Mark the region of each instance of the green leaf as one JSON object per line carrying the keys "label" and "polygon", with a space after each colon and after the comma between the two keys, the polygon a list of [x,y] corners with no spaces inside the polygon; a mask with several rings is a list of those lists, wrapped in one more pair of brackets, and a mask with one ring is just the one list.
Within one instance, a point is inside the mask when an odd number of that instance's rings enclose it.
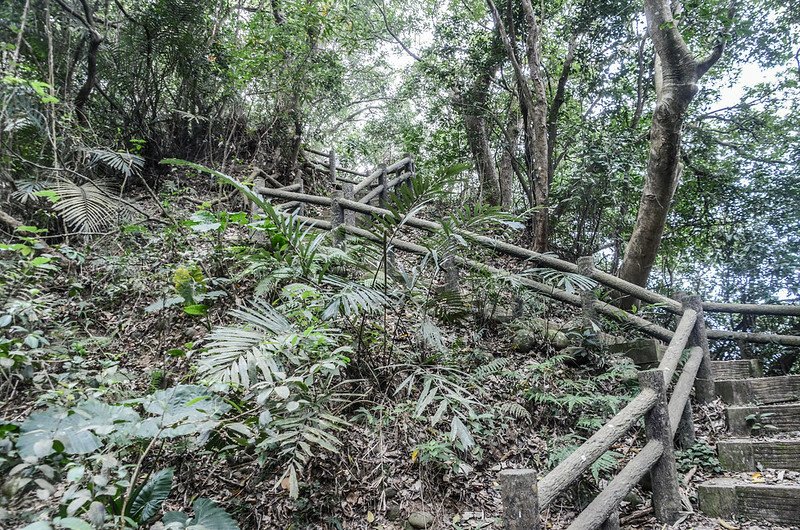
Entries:
{"label": "green leaf", "polygon": [[207,312],[208,307],[204,304],[193,304],[184,307],[184,312],[190,315],[198,316],[205,315]]}
{"label": "green leaf", "polygon": [[168,497],[172,487],[173,477],[173,472],[172,468],[166,468],[154,474],[147,483],[142,486],[134,495],[129,512],[130,516],[141,522],[147,521],[157,514],[164,502]]}
{"label": "green leaf", "polygon": [[195,513],[194,520],[194,524],[203,527],[207,530],[240,530],[239,526],[227,512],[221,508],[212,500],[205,498],[199,498],[194,502],[193,507]]}
{"label": "green leaf", "polygon": [[23,530],[53,530],[53,528],[48,522],[44,521],[37,521],[26,526],[20,529]]}
{"label": "green leaf", "polygon": [[56,523],[60,528],[64,528],[70,530],[94,530],[92,525],[87,522],[75,517],[68,517],[56,521]]}

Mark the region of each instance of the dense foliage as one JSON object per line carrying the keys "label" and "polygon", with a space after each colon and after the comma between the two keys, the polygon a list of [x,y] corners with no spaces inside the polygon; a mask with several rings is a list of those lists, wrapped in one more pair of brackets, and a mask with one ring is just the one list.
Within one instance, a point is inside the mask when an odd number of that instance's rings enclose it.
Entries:
{"label": "dense foliage", "polygon": [[[574,292],[597,288],[593,280],[524,263],[509,263],[463,236],[466,229],[572,260],[591,254],[599,268],[619,274],[651,179],[666,58],[656,58],[653,31],[675,31],[695,58],[711,57],[678,123],[677,171],[648,286],[670,296],[686,290],[718,302],[797,302],[800,297],[800,16],[794,4],[769,0],[672,2],[672,19],[654,29],[641,4],[611,0],[411,2],[304,0],[241,1],[207,0],[10,0],[0,5],[0,284],[0,526],[17,525],[30,530],[104,528],[230,529],[266,526],[339,528],[392,519],[395,505],[442,506],[438,517],[457,525],[470,494],[490,510],[499,501],[490,486],[499,461],[550,469],[624,405],[636,389],[630,363],[609,351],[611,343],[636,333],[613,320],[589,320],[523,288],[521,276]],[[393,214],[357,220],[371,238],[333,238],[253,192],[258,178],[328,196],[334,191],[323,160],[305,149],[334,150],[339,165],[359,175],[412,153],[416,174],[383,204]],[[717,357],[757,357],[774,373],[800,373],[798,350],[770,344],[759,347],[719,342]],[[735,315],[710,319],[711,324],[739,331],[800,332],[796,320]],[[624,455],[612,449],[572,492],[577,504],[598,488]],[[716,460],[707,445],[685,450],[680,465],[714,468]],[[409,231],[411,216],[437,220],[440,231]],[[411,239],[423,252],[408,255],[397,248],[400,239]],[[454,258],[487,265],[453,273]],[[637,310],[667,323],[657,307]]]}

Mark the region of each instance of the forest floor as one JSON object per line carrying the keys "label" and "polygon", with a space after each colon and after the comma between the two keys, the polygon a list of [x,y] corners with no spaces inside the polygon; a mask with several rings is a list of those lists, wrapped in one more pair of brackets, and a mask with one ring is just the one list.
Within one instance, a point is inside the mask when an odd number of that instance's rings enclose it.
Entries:
{"label": "forest floor", "polygon": [[[607,414],[609,405],[604,397],[630,391],[624,361],[597,358],[608,353],[574,346],[572,356],[549,364],[564,352],[542,337],[529,352],[513,347],[514,325],[490,321],[476,334],[473,319],[442,328],[460,359],[459,369],[472,372],[496,359],[506,359],[503,372],[482,379],[481,410],[497,410],[505,403],[521,404],[529,413],[518,418],[496,418],[483,424],[488,431],[476,434],[479,450],[469,455],[434,454],[446,447],[429,442],[437,439],[432,427],[413,418],[413,409],[392,393],[372,391],[369,402],[352,408],[354,418],[337,451],[320,455],[306,469],[299,499],[291,499],[280,483],[280,468],[259,462],[247,448],[211,448],[184,443],[163,443],[143,461],[147,468],[174,467],[176,483],[164,509],[183,509],[197,496],[210,497],[226,508],[244,529],[291,528],[402,529],[426,522],[430,528],[464,529],[500,528],[501,505],[497,474],[502,468],[535,466],[544,471],[556,462],[554,454],[565,452],[595,427],[575,427],[579,420]],[[108,402],[120,402],[194,379],[193,356],[211,328],[225,321],[225,312],[253,295],[253,282],[246,279],[225,283],[226,294],[203,316],[190,315],[178,308],[144,311],[170,291],[175,267],[186,263],[200,264],[207,279],[235,278],[241,267],[232,248],[257,244],[246,229],[209,233],[180,228],[123,231],[87,240],[83,265],[68,268],[41,287],[43,296],[54,301],[42,327],[59,327],[59,354],[47,357],[33,378],[19,379],[4,387],[0,415],[5,423],[18,423],[48,403],[62,403],[92,394]],[[585,504],[605,483],[643,433],[635,431],[617,444],[607,468],[598,469],[542,513],[549,529],[565,528],[576,514],[576,505]],[[713,445],[726,428],[720,404],[695,410],[700,438],[713,452],[687,454],[681,472],[688,498],[696,508],[695,486],[714,473]],[[207,181],[183,176],[161,197],[175,219],[189,220],[200,205],[220,195]],[[54,506],[66,486],[57,484],[47,496],[20,494],[0,505],[0,528],[15,528]],[[624,528],[662,528],[652,517],[648,493],[638,490],[622,504],[621,520]],[[676,528],[733,529],[779,528],[757,523],[722,521],[689,514]],[[579,315],[552,303],[541,303],[537,317],[565,324]],[[123,462],[131,467],[141,455],[141,449],[124,453]],[[415,349],[414,342],[400,334],[397,348]],[[527,374],[523,381],[512,384],[510,373]],[[576,397],[574,404],[545,397]],[[156,214],[156,205],[140,201]],[[597,383],[598,376],[613,374]]]}

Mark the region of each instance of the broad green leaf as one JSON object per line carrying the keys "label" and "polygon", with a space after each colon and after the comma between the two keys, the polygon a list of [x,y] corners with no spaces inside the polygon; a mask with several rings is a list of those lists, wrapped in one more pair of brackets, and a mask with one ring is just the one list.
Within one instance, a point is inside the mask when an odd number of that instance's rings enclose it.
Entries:
{"label": "broad green leaf", "polygon": [[129,513],[130,516],[140,522],[144,522],[150,519],[156,515],[160,509],[164,501],[167,499],[172,488],[173,476],[173,470],[169,467],[154,474],[133,496]]}
{"label": "broad green leaf", "polygon": [[208,530],[240,530],[239,526],[229,514],[212,500],[205,498],[198,498],[193,505],[194,513],[194,524],[201,526]]}

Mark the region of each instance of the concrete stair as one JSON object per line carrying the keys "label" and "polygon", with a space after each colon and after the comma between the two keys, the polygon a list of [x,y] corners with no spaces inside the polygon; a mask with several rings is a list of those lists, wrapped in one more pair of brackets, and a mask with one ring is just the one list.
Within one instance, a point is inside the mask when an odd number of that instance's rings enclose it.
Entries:
{"label": "concrete stair", "polygon": [[781,524],[794,525],[800,524],[800,485],[756,484],[733,478],[716,478],[699,485],[700,510],[708,516],[733,520],[742,518]]}
{"label": "concrete stair", "polygon": [[745,379],[753,377],[762,377],[763,374],[760,363],[756,360],[734,360],[732,361],[712,361],[712,370],[715,380],[728,380]]}
{"label": "concrete stair", "polygon": [[720,440],[717,445],[718,457],[723,468],[732,471],[755,471],[760,466],[764,468],[783,469],[794,471],[800,471],[800,438],[780,440],[755,440],[748,438]]}
{"label": "concrete stair", "polygon": [[[715,361],[712,365],[717,393],[727,405],[726,412],[729,433],[732,437],[718,442],[717,447],[720,464],[726,472],[752,473],[761,470],[786,470],[790,472],[800,471],[800,432],[797,436],[777,433],[794,433],[800,429],[800,376],[761,377],[760,366],[752,360],[737,361]],[[754,479],[752,475],[728,476],[713,479],[698,485],[699,509],[707,515],[729,520],[748,519],[782,525],[800,526],[800,483],[796,480],[783,480],[784,472],[764,473],[765,475],[780,477],[767,483],[759,483],[763,478]]]}
{"label": "concrete stair", "polygon": [[715,385],[717,394],[722,398],[725,403],[735,405],[752,403],[757,404],[768,404],[795,401],[800,399],[800,374],[775,377],[738,379],[726,380],[716,380]]}

